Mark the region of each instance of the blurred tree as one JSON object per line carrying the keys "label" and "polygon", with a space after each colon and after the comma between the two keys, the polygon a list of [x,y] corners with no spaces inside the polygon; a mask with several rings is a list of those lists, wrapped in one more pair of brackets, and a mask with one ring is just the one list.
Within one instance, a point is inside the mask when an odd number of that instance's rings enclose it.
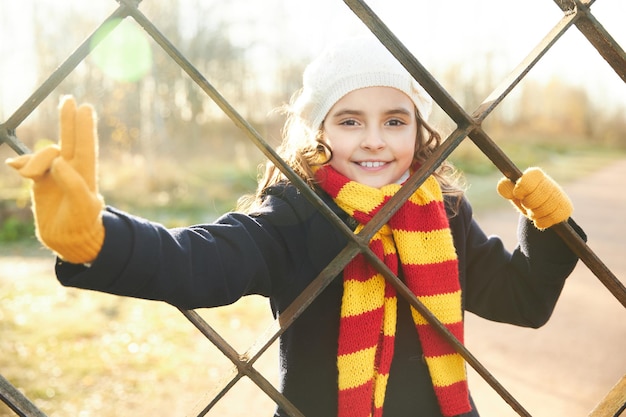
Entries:
{"label": "blurred tree", "polygon": [[[98,108],[102,143],[117,151],[135,151],[149,158],[154,154],[169,154],[189,146],[206,146],[204,149],[232,148],[232,125],[206,94],[150,39],[153,61],[150,71],[137,82],[117,81],[109,77],[88,57],[58,88],[59,94],[72,93],[81,101],[93,102]],[[242,38],[230,28],[237,17],[237,2],[226,4],[217,0],[151,0],[140,3],[140,9],[155,25],[192,63],[244,117],[252,118],[253,124],[275,134],[275,118],[267,116],[273,105],[284,103],[299,86],[304,63],[277,47],[266,45],[262,56],[250,53],[256,38],[250,33]],[[624,112],[608,116],[590,100],[585,92],[554,78],[547,86],[526,80],[519,85],[515,97],[507,97],[506,121],[497,110],[486,119],[486,125],[540,132],[552,135],[595,135],[598,139],[612,137],[623,127]],[[72,2],[62,9],[52,3],[40,1],[32,9],[35,49],[33,67],[38,69],[40,83],[118,6],[115,1]],[[473,63],[451,63],[440,77],[445,87],[470,112],[489,94],[503,74],[498,71],[494,57],[489,54]],[[38,111],[40,128],[44,133],[37,136],[52,137],[56,129],[57,96],[46,100]],[[260,58],[275,61],[275,74],[264,79],[263,89],[251,61]],[[248,16],[252,23],[236,26],[237,30],[254,29],[254,16]],[[607,124],[599,128],[599,120]]]}
{"label": "blurred tree", "polygon": [[[149,132],[153,146],[163,149],[172,138],[183,136],[171,134],[180,131],[184,123],[185,130],[189,130],[189,122],[204,124],[211,118],[221,117],[221,113],[212,109],[208,98],[150,38],[153,62],[151,71],[136,82],[121,81],[112,79],[98,67],[90,56],[60,85],[59,90],[73,94],[81,101],[97,103],[101,128],[112,141],[123,147],[131,148],[138,144],[139,134],[136,130]],[[219,20],[207,22],[213,15],[218,19],[219,15],[211,12],[211,8],[219,6],[216,1],[151,0],[140,5],[140,9],[170,41],[177,48],[231,101],[236,105],[245,100],[242,80],[247,77],[243,49],[235,46],[225,34],[227,22]],[[91,13],[88,6],[69,12],[43,2],[40,7],[36,7],[33,18],[38,62],[34,63],[39,72],[39,80],[43,81],[102,21],[106,14]],[[46,111],[50,118],[55,119],[56,113]],[[185,8],[193,12],[182,13]]]}

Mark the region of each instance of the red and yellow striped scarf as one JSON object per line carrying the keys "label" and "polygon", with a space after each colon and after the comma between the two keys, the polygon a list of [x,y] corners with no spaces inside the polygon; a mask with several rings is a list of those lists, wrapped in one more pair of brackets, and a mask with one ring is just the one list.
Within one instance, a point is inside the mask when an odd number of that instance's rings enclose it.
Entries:
{"label": "red and yellow striped scarf", "polygon": [[[397,298],[395,289],[360,253],[345,267],[343,279],[344,292],[342,300],[337,364],[338,368],[338,417],[381,417],[394,348]],[[405,283],[415,296],[463,343],[463,327],[460,286],[458,276],[457,258],[439,184],[432,175],[372,238],[369,247],[397,276],[400,264]],[[415,309],[410,307],[441,411],[444,416],[452,416],[471,411],[464,360]],[[370,220],[399,188],[397,183],[377,189],[350,180],[329,166],[317,170],[316,175],[322,187],[342,209],[359,222],[356,233]]]}

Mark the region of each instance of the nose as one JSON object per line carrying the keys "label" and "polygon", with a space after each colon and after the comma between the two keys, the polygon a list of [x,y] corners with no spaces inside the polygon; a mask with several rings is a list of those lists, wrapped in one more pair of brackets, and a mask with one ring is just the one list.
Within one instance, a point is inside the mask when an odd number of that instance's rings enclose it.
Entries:
{"label": "nose", "polygon": [[364,131],[364,135],[362,139],[361,146],[362,148],[370,150],[378,150],[383,149],[386,145],[386,143],[383,136],[383,132],[379,128],[375,127],[369,127]]}

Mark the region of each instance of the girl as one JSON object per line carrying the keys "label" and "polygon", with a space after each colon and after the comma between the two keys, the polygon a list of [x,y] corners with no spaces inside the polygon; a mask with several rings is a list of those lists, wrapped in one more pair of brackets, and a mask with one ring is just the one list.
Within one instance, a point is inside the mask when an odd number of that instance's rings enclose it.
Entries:
{"label": "girl", "polygon": [[[236,212],[226,214],[214,223],[167,230],[163,226],[105,206],[99,193],[96,174],[97,142],[93,112],[88,105],[77,108],[73,99],[65,97],[60,108],[60,144],[8,161],[22,176],[33,179],[32,197],[38,238],[59,256],[55,271],[61,284],[133,297],[162,300],[185,309],[226,305],[250,293],[268,296],[276,318],[347,244],[347,239],[270,162],[254,196]],[[281,391],[305,416],[479,416],[468,393],[464,361],[363,257],[358,254],[280,338]],[[548,227],[569,218],[573,207],[558,185],[537,168],[527,170],[516,184],[502,179],[497,190],[520,209],[519,245],[509,253],[497,237],[487,237],[473,219],[471,207],[453,180],[451,167],[444,163],[370,240],[370,247],[461,342],[465,309],[488,319],[537,328],[549,319],[565,281],[578,259]],[[354,38],[332,46],[310,64],[304,73],[303,87],[290,106],[280,154],[345,223],[358,232],[441,142],[440,136],[426,123],[433,102],[423,89],[379,42],[369,38]],[[286,415],[279,408],[274,416]]]}

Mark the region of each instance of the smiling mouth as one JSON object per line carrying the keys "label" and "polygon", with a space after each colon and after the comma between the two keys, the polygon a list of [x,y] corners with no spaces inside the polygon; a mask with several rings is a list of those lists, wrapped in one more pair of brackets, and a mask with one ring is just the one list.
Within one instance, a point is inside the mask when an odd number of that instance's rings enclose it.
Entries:
{"label": "smiling mouth", "polygon": [[378,168],[383,166],[387,164],[387,162],[377,161],[366,161],[358,163],[361,166],[367,168]]}

